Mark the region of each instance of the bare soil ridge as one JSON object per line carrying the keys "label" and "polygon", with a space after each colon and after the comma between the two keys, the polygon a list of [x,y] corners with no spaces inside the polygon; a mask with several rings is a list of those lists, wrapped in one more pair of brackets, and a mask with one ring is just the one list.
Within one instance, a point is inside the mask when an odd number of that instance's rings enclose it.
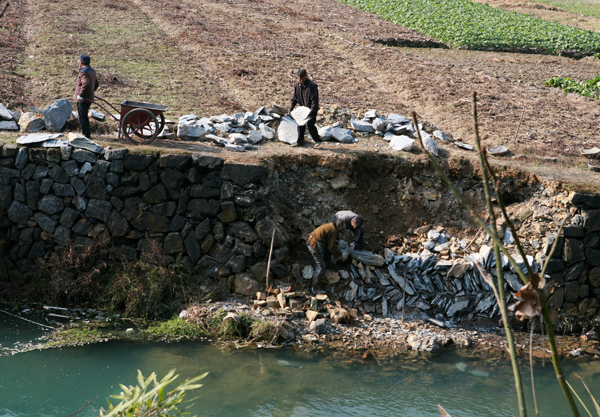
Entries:
{"label": "bare soil ridge", "polygon": [[[600,184],[586,168],[578,152],[583,147],[598,146],[597,124],[600,113],[597,102],[541,86],[542,82],[554,76],[585,80],[598,74],[600,61],[592,58],[577,60],[561,57],[444,49],[400,48],[382,45],[372,40],[390,38],[419,43],[434,41],[425,36],[332,0],[257,0],[211,1],[184,0],[175,4],[151,0],[108,1],[88,4],[69,0],[55,0],[43,4],[35,0],[27,0],[23,6],[30,14],[21,31],[21,37],[28,40],[25,54],[21,55],[20,70],[31,78],[17,81],[14,90],[25,90],[24,104],[46,104],[56,99],[71,96],[75,57],[84,50],[92,55],[97,69],[105,80],[99,92],[115,103],[125,99],[142,99],[150,102],[177,101],[170,118],[192,111],[205,116],[248,110],[275,103],[288,105],[296,70],[304,67],[320,86],[322,106],[336,105],[360,117],[368,109],[409,115],[412,110],[458,140],[474,143],[470,99],[472,90],[479,93],[480,130],[486,146],[505,145],[513,155],[501,163],[526,168],[543,176],[594,187]],[[113,56],[132,57],[140,62],[158,60],[167,65],[157,73],[144,69],[142,63],[131,69],[116,66]],[[552,7],[533,7],[531,2],[520,2],[521,9],[543,13],[543,18],[564,18],[564,12]],[[62,68],[42,72],[29,69],[43,67],[53,54],[61,55]],[[343,148],[349,151],[377,151],[366,142],[358,146],[349,145]],[[282,146],[264,146],[258,156],[282,152]],[[122,24],[121,33],[112,33],[107,29],[112,22]],[[11,61],[2,60],[0,64],[4,72],[10,72]],[[496,1],[490,5],[515,8],[511,3]],[[583,24],[594,26],[599,20],[587,17]],[[48,29],[53,29],[58,39],[48,39]],[[557,163],[547,164],[543,158],[556,158]],[[21,19],[14,9],[9,19]],[[57,50],[62,41],[65,50]],[[196,151],[196,144],[186,147]]]}

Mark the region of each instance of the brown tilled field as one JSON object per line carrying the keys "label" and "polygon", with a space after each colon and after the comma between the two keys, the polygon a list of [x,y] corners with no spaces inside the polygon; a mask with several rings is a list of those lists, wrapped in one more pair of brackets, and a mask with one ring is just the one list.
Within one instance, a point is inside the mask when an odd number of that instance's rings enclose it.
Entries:
{"label": "brown tilled field", "polygon": [[[171,105],[167,117],[173,119],[190,112],[203,116],[252,110],[275,103],[288,106],[296,71],[305,67],[320,88],[322,107],[337,106],[359,117],[368,109],[377,109],[381,114],[397,113],[409,116],[414,109],[422,120],[427,121],[463,142],[474,144],[471,110],[471,92],[478,92],[480,131],[487,146],[506,145],[511,155],[498,160],[500,164],[522,167],[542,176],[572,183],[587,189],[600,189],[600,182],[579,155],[580,148],[600,145],[598,137],[599,102],[541,86],[544,81],[557,75],[583,81],[599,74],[600,60],[592,58],[578,60],[562,57],[416,47],[392,47],[377,41],[390,39],[415,45],[432,45],[429,38],[332,0],[183,0],[175,3],[156,0],[110,0],[91,2],[68,0],[25,0],[12,2],[0,24],[5,28],[0,35],[0,101],[14,108],[29,104],[43,107],[59,98],[71,98],[76,72],[76,59],[82,51],[92,56],[92,65],[99,72],[102,84],[98,94],[116,104],[126,98]],[[162,142],[156,146],[219,153],[228,158],[251,160],[278,153],[345,152],[387,152],[385,142],[375,137],[350,145],[327,144],[322,150],[292,149],[282,143],[266,143],[258,153],[228,154],[213,145],[176,141]],[[504,7],[591,29],[600,27],[597,18],[579,19],[554,7],[539,7],[530,2],[488,1],[491,6]],[[444,144],[450,155],[474,155]],[[97,139],[115,142],[110,134]]]}

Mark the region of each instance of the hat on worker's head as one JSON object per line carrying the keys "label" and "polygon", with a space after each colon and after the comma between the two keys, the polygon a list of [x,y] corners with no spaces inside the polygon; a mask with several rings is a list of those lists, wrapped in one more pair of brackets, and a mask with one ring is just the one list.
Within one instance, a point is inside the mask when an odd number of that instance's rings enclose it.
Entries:
{"label": "hat on worker's head", "polygon": [[89,65],[90,63],[90,56],[83,54],[81,55],[80,55],[79,59],[83,65]]}

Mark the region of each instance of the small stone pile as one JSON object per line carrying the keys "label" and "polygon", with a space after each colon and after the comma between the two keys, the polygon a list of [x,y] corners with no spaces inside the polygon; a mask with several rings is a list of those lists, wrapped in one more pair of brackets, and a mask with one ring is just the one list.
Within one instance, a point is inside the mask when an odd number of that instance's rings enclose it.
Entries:
{"label": "small stone pile", "polygon": [[23,109],[23,111],[12,111],[6,108],[4,105],[0,104],[0,130],[31,132],[38,132],[44,129],[51,132],[58,132],[62,130],[66,122],[72,115],[73,107],[69,100],[61,99],[56,101],[43,110],[30,106]]}
{"label": "small stone pile", "polygon": [[[305,122],[307,108],[296,108],[291,116],[287,114],[287,110],[280,106],[274,105],[270,111],[264,106],[254,112],[249,112],[200,118],[193,114],[183,116],[178,119],[177,137],[186,140],[208,140],[231,151],[242,152],[248,150],[257,150],[256,145],[264,139],[269,140],[275,139],[290,144],[295,144],[298,140],[296,117],[301,125]],[[378,135],[388,142],[392,150],[409,151],[414,147],[417,132],[412,122],[406,117],[396,114],[390,114],[386,117],[380,116],[376,110],[367,111],[362,119],[356,119],[346,112],[339,112],[336,106],[319,110],[317,122],[326,125],[317,129],[322,140],[343,143],[357,143],[356,137]],[[428,125],[426,129],[421,123],[419,128],[425,147],[437,156],[438,148],[434,138],[447,141],[448,137],[444,132]],[[427,133],[425,129],[430,130],[431,134]]]}

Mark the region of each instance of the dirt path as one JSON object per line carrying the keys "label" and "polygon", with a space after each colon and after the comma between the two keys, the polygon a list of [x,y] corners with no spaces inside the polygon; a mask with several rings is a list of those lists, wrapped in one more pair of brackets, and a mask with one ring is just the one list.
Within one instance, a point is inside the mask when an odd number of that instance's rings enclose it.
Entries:
{"label": "dirt path", "polygon": [[[360,117],[367,109],[376,109],[384,114],[393,112],[408,116],[412,110],[456,139],[473,144],[473,133],[470,96],[473,90],[479,94],[480,131],[487,146],[505,145],[513,152],[508,162],[543,174],[537,167],[546,163],[544,158],[555,158],[561,169],[560,180],[600,186],[577,153],[583,147],[599,146],[597,126],[600,113],[599,102],[542,87],[542,82],[554,76],[583,80],[598,75],[600,60],[589,58],[578,61],[564,57],[440,49],[388,47],[372,40],[396,39],[420,43],[432,41],[426,37],[332,0],[241,0],[213,1],[183,0],[174,5],[155,0],[135,0],[89,4],[67,0],[55,0],[41,7],[37,0],[27,0],[28,8],[37,13],[27,24],[29,58],[22,64],[29,77],[20,85],[35,86],[29,100],[46,103],[61,96],[70,97],[72,72],[67,63],[82,49],[90,50],[105,81],[102,92],[115,102],[136,93],[146,101],[175,103],[171,119],[189,111],[204,116],[250,110],[276,103],[287,107],[296,71],[304,66],[319,85],[323,108],[335,105]],[[364,140],[360,145],[327,148],[345,151],[383,151],[383,147]],[[270,144],[243,158],[264,157],[273,152],[281,152],[281,144]],[[58,71],[31,71],[59,54]],[[144,72],[144,80],[135,78],[135,71],[142,71],[144,65],[158,65],[157,70]],[[75,17],[83,29],[70,36],[68,23]],[[47,26],[60,29],[60,37],[49,39]],[[157,53],[144,53],[142,48],[148,45]],[[111,24],[118,25],[119,31],[108,30]],[[555,164],[546,171],[556,174]],[[60,52],[61,41],[69,47]]]}

